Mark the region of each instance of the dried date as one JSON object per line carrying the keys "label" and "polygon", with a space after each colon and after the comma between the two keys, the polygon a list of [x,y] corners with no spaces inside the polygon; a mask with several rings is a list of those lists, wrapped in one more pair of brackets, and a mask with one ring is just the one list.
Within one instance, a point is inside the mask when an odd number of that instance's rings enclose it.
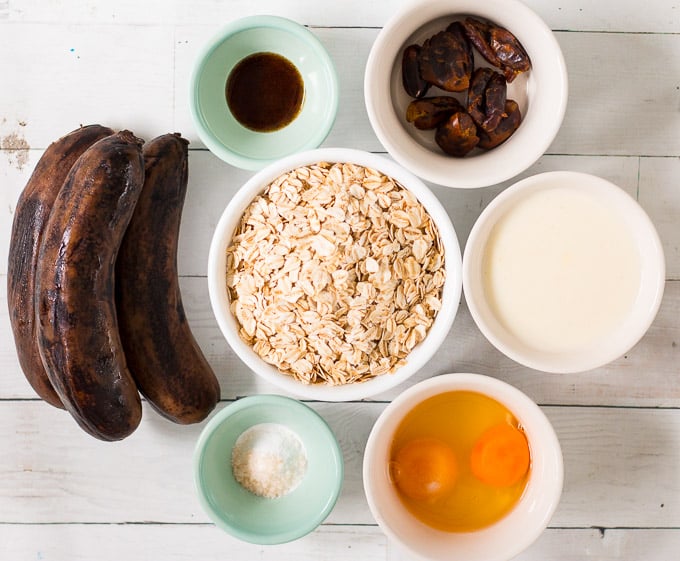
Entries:
{"label": "dried date", "polygon": [[505,104],[505,112],[507,116],[501,119],[498,125],[491,133],[481,129],[478,130],[479,140],[478,147],[487,150],[491,149],[496,147],[508,139],[517,129],[521,122],[521,113],[518,104],[513,100],[507,100]]}
{"label": "dried date", "polygon": [[493,51],[496,55],[501,64],[507,80],[512,81],[518,74],[528,71],[531,67],[530,59],[528,55],[521,44],[513,34],[504,28],[496,27],[492,27],[490,39],[490,44]]}
{"label": "dried date", "polygon": [[456,92],[464,91],[468,89],[473,67],[473,56],[471,47],[465,36],[461,25],[456,22],[443,31],[438,33],[426,40],[423,45],[418,58],[421,77],[428,82],[447,91]]}
{"label": "dried date", "polygon": [[420,45],[414,44],[407,47],[404,51],[402,57],[402,81],[404,89],[409,96],[416,98],[422,98],[426,93],[431,85],[420,76],[419,64],[418,60],[421,49]]}
{"label": "dried date", "polygon": [[511,32],[504,28],[469,17],[462,22],[462,27],[467,38],[487,61],[501,70],[508,82],[512,82],[518,74],[528,71],[531,67],[530,58],[521,44]]}
{"label": "dried date", "polygon": [[462,27],[467,38],[481,55],[489,62],[496,67],[500,67],[499,61],[491,48],[489,41],[491,26],[484,22],[469,17],[461,22]]}
{"label": "dried date", "polygon": [[415,100],[411,102],[407,108],[406,115],[407,121],[412,123],[417,128],[421,130],[433,129],[446,120],[452,114],[466,110],[456,98],[449,96],[434,96]]}
{"label": "dried date", "polygon": [[505,110],[507,87],[506,80],[502,75],[490,68],[484,67],[475,70],[472,76],[467,101],[467,110],[477,126],[488,132],[492,132],[506,115]]}
{"label": "dried date", "polygon": [[453,156],[460,157],[464,156],[477,146],[480,140],[477,134],[477,128],[471,117],[465,112],[459,112],[452,115],[443,123],[437,129],[435,135],[435,141],[445,153]]}

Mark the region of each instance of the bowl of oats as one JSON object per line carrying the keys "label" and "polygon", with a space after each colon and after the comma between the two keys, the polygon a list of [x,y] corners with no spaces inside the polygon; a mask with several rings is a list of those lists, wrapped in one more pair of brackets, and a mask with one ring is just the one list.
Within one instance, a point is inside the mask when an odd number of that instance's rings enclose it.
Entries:
{"label": "bowl of oats", "polygon": [[346,401],[366,398],[387,391],[405,381],[425,365],[444,341],[456,316],[462,289],[462,258],[457,236],[446,210],[420,179],[391,160],[372,153],[342,148],[322,148],[292,155],[259,171],[238,191],[221,216],[212,238],[208,263],[208,283],[212,308],[220,329],[234,352],[251,370],[281,390],[302,398],[329,401]]}

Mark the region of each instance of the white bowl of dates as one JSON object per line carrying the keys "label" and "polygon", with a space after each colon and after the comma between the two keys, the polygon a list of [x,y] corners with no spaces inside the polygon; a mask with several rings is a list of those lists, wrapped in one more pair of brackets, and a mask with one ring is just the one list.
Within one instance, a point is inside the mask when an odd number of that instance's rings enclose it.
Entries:
{"label": "white bowl of dates", "polygon": [[292,155],[261,170],[238,191],[225,210],[214,232],[208,259],[208,285],[213,311],[223,335],[238,357],[262,379],[298,397],[325,401],[359,400],[386,391],[402,383],[424,366],[444,341],[456,315],[462,290],[460,249],[454,228],[443,206],[421,180],[391,160],[375,154],[344,148],[325,148]]}
{"label": "white bowl of dates", "polygon": [[366,65],[364,87],[367,112],[374,131],[391,156],[405,167],[425,180],[449,187],[474,188],[493,185],[514,177],[534,163],[551,144],[561,125],[566,108],[568,90],[566,66],[559,46],[552,32],[536,14],[518,0],[429,0],[410,3],[390,19],[379,34],[372,48]]}
{"label": "white bowl of dates", "polygon": [[207,42],[196,62],[190,84],[190,110],[199,137],[209,150],[227,163],[244,169],[257,170],[285,155],[318,147],[330,132],[336,117],[339,96],[338,81],[334,65],[326,50],[315,34],[301,24],[282,17],[267,15],[257,15],[238,19],[229,23]]}

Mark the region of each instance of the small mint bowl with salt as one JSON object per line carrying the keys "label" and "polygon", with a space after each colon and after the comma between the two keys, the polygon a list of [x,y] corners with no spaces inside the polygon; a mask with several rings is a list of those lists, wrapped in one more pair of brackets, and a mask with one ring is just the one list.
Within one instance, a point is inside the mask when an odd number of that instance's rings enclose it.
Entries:
{"label": "small mint bowl with salt", "polygon": [[194,477],[197,494],[202,507],[215,525],[237,538],[247,542],[263,545],[286,543],[310,533],[324,521],[335,505],[341,489],[344,471],[342,454],[334,434],[321,416],[306,404],[291,398],[275,395],[258,395],[239,399],[218,412],[203,429],[196,446],[194,456]]}

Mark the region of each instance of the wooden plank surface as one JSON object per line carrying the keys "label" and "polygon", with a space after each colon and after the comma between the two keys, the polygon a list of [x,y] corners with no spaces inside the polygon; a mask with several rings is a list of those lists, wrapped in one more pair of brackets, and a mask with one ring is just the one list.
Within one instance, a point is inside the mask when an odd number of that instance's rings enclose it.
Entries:
{"label": "wooden plank surface", "polygon": [[[195,23],[214,25],[237,18],[260,13],[273,14],[291,18],[307,25],[379,27],[403,4],[404,0],[382,0],[378,2],[367,2],[363,0],[345,0],[333,3],[323,3],[313,0],[298,0],[284,3],[278,0],[260,0],[254,8],[250,0],[232,0],[225,2],[210,0],[194,0],[189,3],[182,0],[149,0],[141,4],[135,0],[119,0],[115,2],[92,2],[86,4],[56,0],[4,0],[0,5],[0,18],[10,22],[48,22],[89,23],[96,22],[125,25]],[[648,9],[641,9],[640,3],[634,0],[620,0],[615,7],[606,2],[584,2],[577,0],[550,1],[526,0],[526,4],[542,17],[552,29],[586,31],[677,33],[680,23],[677,4],[674,0],[656,0],[645,5]]]}
{"label": "wooden plank surface", "polygon": [[[4,25],[0,49],[13,55],[0,58],[0,72],[5,76],[19,75],[22,68],[33,68],[29,77],[3,93],[4,114],[0,119],[0,138],[15,134],[31,148],[45,148],[57,136],[83,123],[100,121],[115,127],[129,127],[146,139],[172,129],[184,132],[195,147],[201,147],[190,121],[187,100],[188,81],[196,55],[219,26],[131,26],[27,23],[20,25]],[[672,156],[680,152],[680,114],[676,109],[680,93],[677,82],[680,60],[680,34],[652,33],[555,32],[569,70],[570,91],[585,93],[570,96],[564,123],[548,153],[577,155]],[[363,102],[364,63],[378,30],[373,28],[323,28],[313,29],[334,60],[340,78],[341,100],[337,123],[325,144],[347,146],[374,151],[384,150],[370,128]],[[625,63],[620,56],[630,48],[635,54],[635,64]],[[28,94],[32,91],[42,91],[50,108]],[[121,68],[120,74],[113,80],[102,61],[110,68]],[[131,33],[123,38],[117,33]]]}
{"label": "wooden plank surface", "polygon": [[[194,444],[201,427],[173,426],[145,406],[142,426],[129,439],[113,444],[94,441],[77,429],[68,414],[33,400],[19,403],[0,402],[0,439],[12,453],[0,458],[0,495],[3,501],[0,523],[148,523],[185,524],[209,522],[194,495],[191,465]],[[558,528],[632,528],[680,528],[680,483],[678,435],[680,431],[680,415],[676,409],[587,406],[543,406],[564,448],[565,478],[563,496],[550,526]],[[386,403],[311,403],[312,407],[324,417],[340,441],[345,464],[345,476],[341,496],[325,524],[356,525],[375,524],[366,504],[361,477],[362,454],[372,425]]]}
{"label": "wooden plank surface", "polygon": [[[154,559],[169,561],[184,561],[195,558],[199,550],[201,561],[254,561],[357,561],[411,561],[412,557],[391,544],[376,526],[324,526],[316,532],[297,541],[279,546],[251,546],[216,531],[208,525],[187,525],[180,528],[176,525],[69,525],[34,525],[16,526],[0,525],[0,542],[5,544],[9,559],[24,559],[34,561],[90,561],[106,551],[110,558],[128,561],[148,561]],[[661,529],[642,530],[638,529],[548,529],[527,551],[516,557],[514,561],[529,561],[537,559],[556,561],[574,561],[623,559],[653,561],[668,561],[676,559],[680,544],[677,531]]]}
{"label": "wooden plank surface", "polygon": [[[405,0],[322,2],[307,0],[243,0],[149,1],[0,0],[0,373],[0,561],[223,560],[246,561],[329,560],[405,561],[410,558],[383,535],[368,511],[361,480],[361,458],[370,427],[389,401],[406,385],[364,402],[309,404],[326,419],[340,440],[346,469],[342,495],[325,524],[305,538],[282,546],[259,547],[233,539],[211,525],[194,495],[191,473],[192,450],[202,426],[179,427],[162,419],[145,404],[142,424],[135,434],[121,443],[102,443],[85,435],[68,415],[37,400],[20,371],[10,331],[6,294],[7,252],[15,202],[46,145],[82,123],[100,122],[116,128],[128,128],[146,138],[178,130],[191,140],[189,189],[180,234],[179,264],[185,307],[196,336],[221,381],[223,399],[217,410],[244,395],[281,392],[255,377],[228,348],[210,310],[205,274],[208,244],[223,208],[252,173],[230,167],[208,153],[197,138],[188,111],[188,81],[197,52],[220,26],[235,18],[258,13],[280,14],[308,25],[330,52],[341,80],[338,119],[325,144],[385,152],[369,125],[363,101],[364,65],[379,29]],[[605,367],[577,375],[547,374],[527,369],[502,356],[481,335],[462,300],[454,325],[441,350],[408,384],[447,372],[480,372],[514,384],[540,404],[556,429],[565,456],[565,493],[548,529],[518,560],[672,561],[679,558],[680,546],[680,232],[680,7],[675,0],[584,2],[573,0],[526,0],[554,31],[564,53],[569,73],[570,97],[564,124],[547,153],[519,178],[559,168],[593,173],[614,182],[639,201],[656,225],[666,254],[667,280],[661,309],[649,331],[629,353]],[[478,190],[456,190],[430,184],[454,223],[462,247],[479,212],[513,180]]]}

